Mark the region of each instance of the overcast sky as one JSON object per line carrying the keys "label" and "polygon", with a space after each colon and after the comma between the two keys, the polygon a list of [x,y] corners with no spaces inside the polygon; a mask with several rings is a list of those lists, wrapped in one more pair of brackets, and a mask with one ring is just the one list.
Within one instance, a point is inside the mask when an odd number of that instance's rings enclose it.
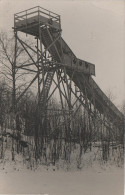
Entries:
{"label": "overcast sky", "polygon": [[115,103],[117,106],[121,104],[125,98],[125,55],[125,41],[124,37],[125,33],[125,29],[124,24],[125,24],[124,17],[125,9],[124,0],[86,0],[79,1],[74,0],[70,1],[62,0],[55,1],[51,0],[41,1],[43,0],[0,0],[0,29],[2,30],[11,31],[14,22],[13,17],[14,13],[17,13],[26,9],[36,6],[40,6],[61,15],[62,30],[62,36],[77,57],[95,64],[96,74],[95,80],[104,92],[108,91],[110,88],[115,98]]}

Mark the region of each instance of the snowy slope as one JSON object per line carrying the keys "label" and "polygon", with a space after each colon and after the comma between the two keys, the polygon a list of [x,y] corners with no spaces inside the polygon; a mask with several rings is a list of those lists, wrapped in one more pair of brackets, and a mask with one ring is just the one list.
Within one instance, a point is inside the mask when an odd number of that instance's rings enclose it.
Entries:
{"label": "snowy slope", "polygon": [[39,194],[44,195],[42,194],[51,195],[124,195],[123,189],[124,183],[123,172],[123,168],[114,166],[116,165],[111,165],[107,163],[100,165],[95,161],[93,165],[89,164],[85,166],[80,170],[73,169],[68,171],[61,169],[58,170],[58,167],[51,166],[47,167],[48,166],[38,165],[35,169],[35,166],[32,170],[28,167],[28,163],[24,165],[21,155],[16,155],[16,159],[15,162],[10,161],[8,153],[8,157],[5,160],[4,164],[0,162],[0,194]]}

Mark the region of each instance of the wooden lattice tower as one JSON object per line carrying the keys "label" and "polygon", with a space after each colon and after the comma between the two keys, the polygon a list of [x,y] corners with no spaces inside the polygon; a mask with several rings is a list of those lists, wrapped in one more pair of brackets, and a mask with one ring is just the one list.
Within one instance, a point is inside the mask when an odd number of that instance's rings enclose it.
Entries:
{"label": "wooden lattice tower", "polygon": [[[31,63],[23,64],[19,67],[15,62],[15,69],[21,69],[25,71],[33,72],[34,76],[29,84],[16,100],[15,99],[17,105],[23,96],[32,84],[38,80],[38,102],[36,110],[36,122],[35,132],[37,138],[41,136],[43,139],[37,139],[36,144],[37,147],[38,142],[44,142],[44,137],[48,137],[52,134],[57,133],[57,129],[59,128],[60,135],[62,139],[66,139],[67,135],[70,135],[70,139],[74,140],[77,139],[76,132],[80,125],[77,121],[79,110],[81,109],[81,114],[82,120],[85,120],[84,124],[84,128],[90,132],[91,132],[91,139],[100,132],[104,134],[114,134],[114,132],[122,131],[123,127],[123,116],[119,110],[115,106],[102,91],[92,78],[92,75],[95,75],[95,67],[93,64],[77,58],[70,48],[68,46],[61,36],[62,32],[61,25],[60,16],[52,12],[40,7],[34,7],[34,8],[18,13],[14,15],[15,49],[15,58],[16,56],[16,52],[17,44],[21,44],[22,48],[25,50],[31,61]],[[50,133],[47,129],[47,117],[52,118],[56,114],[61,117],[59,126]],[[59,109],[48,108],[48,103],[53,95],[58,90],[61,108]],[[36,46],[34,47],[24,41],[23,38],[19,38],[19,32],[31,35],[36,42]],[[99,131],[98,127],[102,127]],[[81,135],[85,133],[82,131]],[[81,141],[80,137],[79,141]]]}

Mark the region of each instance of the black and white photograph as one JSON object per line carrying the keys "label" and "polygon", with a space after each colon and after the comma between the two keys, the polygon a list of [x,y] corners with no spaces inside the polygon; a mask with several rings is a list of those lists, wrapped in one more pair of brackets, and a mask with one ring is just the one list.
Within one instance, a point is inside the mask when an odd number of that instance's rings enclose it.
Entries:
{"label": "black and white photograph", "polygon": [[8,0],[0,0],[0,195],[81,195],[124,195],[124,145],[125,115],[125,0]]}

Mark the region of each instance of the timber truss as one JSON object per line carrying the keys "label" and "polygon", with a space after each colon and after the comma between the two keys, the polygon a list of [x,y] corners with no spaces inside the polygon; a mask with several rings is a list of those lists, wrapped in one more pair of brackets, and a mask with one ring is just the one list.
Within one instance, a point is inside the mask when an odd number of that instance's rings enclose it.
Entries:
{"label": "timber truss", "polygon": [[[98,139],[102,136],[112,135],[112,139],[117,136],[123,127],[123,116],[101,90],[90,76],[95,74],[95,66],[88,62],[78,59],[71,50],[62,38],[61,35],[62,33],[60,20],[60,16],[54,13],[40,7],[36,7],[31,9],[15,14],[14,19],[15,47],[15,58],[16,54],[17,44],[21,46],[24,50],[29,59],[30,62],[19,65],[15,63],[15,72],[20,69],[22,71],[32,73],[32,78],[30,77],[31,81],[16,99],[16,105],[18,103],[28,90],[35,83],[37,91],[37,98],[36,117],[34,123],[35,134],[37,138],[40,137],[45,138],[53,136],[63,139],[72,139],[80,142],[84,137],[85,133],[89,135],[90,140]],[[33,37],[34,45],[32,45],[23,40],[19,35],[21,32]],[[58,107],[53,107],[52,102],[52,98],[56,98],[59,105]]]}

